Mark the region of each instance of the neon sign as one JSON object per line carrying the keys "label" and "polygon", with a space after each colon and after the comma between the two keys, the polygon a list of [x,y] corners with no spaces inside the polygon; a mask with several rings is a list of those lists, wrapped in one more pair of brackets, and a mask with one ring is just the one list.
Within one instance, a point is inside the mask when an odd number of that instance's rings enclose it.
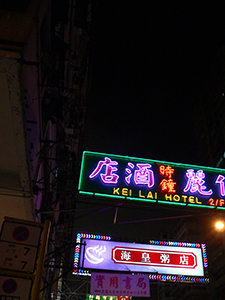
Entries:
{"label": "neon sign", "polygon": [[74,257],[74,267],[73,274],[90,276],[92,271],[96,272],[98,270],[105,271],[129,273],[142,274],[149,274],[150,280],[173,282],[188,282],[209,283],[208,272],[208,262],[206,248],[206,244],[171,241],[151,240],[149,244],[145,244],[130,242],[124,242],[118,241],[108,236],[83,233],[78,233],[77,235],[75,252]]}
{"label": "neon sign", "polygon": [[137,201],[143,201],[151,203],[170,204],[206,208],[225,209],[225,170],[221,169],[159,161],[115,155],[90,152],[84,152],[82,162],[79,184],[79,193],[82,194],[107,197]]}

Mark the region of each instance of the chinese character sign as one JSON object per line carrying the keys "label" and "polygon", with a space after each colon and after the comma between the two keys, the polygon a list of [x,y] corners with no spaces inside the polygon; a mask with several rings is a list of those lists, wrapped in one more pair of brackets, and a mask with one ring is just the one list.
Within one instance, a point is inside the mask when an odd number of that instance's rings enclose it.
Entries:
{"label": "chinese character sign", "polygon": [[128,200],[147,201],[151,203],[174,204],[186,206],[209,207],[220,209],[225,209],[225,170],[219,169],[196,166],[135,158],[130,157],[89,152],[84,152],[82,162],[79,185],[79,193],[100,196],[107,196],[126,199]]}
{"label": "chinese character sign", "polygon": [[150,297],[149,280],[148,275],[139,275],[108,273],[92,273],[91,278],[91,294],[96,295],[101,295],[122,296],[145,297]]}
{"label": "chinese character sign", "polygon": [[[187,247],[186,243],[182,248],[182,243],[180,243],[175,246],[170,246],[168,243],[163,245],[137,244],[125,242],[101,240],[97,239],[92,239],[84,238],[80,247],[79,268],[97,270],[102,270],[118,272],[151,273],[168,274],[172,274],[176,275],[181,274],[189,276],[204,276],[203,256],[200,244],[196,244],[195,247]],[[103,287],[103,278],[99,276],[98,285],[99,289]],[[113,284],[117,285],[115,280]]]}
{"label": "chinese character sign", "polygon": [[[209,283],[208,272],[208,258],[205,243],[199,243],[183,242],[173,241],[151,240],[147,243],[122,242],[115,239],[109,236],[92,234],[93,233],[77,233],[76,244],[74,256],[74,267],[73,274],[80,275],[89,276],[94,272],[100,271],[120,273],[132,274],[148,274],[151,281],[174,282]],[[105,293],[105,273],[96,276],[96,293],[102,291]],[[114,293],[119,286],[119,278],[116,276],[111,276],[109,280],[110,287],[114,289]],[[134,283],[128,275],[123,283],[126,283],[124,288],[129,290]],[[137,286],[144,288],[145,285],[140,276],[140,280],[137,282]],[[126,294],[131,295],[131,293]]]}

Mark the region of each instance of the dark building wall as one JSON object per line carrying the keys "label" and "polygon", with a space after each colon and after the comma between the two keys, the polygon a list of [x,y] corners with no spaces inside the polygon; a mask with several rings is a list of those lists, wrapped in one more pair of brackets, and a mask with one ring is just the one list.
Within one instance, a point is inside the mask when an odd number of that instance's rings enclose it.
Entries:
{"label": "dark building wall", "polygon": [[[21,126],[21,132],[17,136],[17,141],[21,136],[20,145],[23,141],[23,158],[20,162],[24,169],[22,173],[16,175],[16,187],[21,195],[11,198],[7,195],[7,204],[3,204],[6,198],[0,197],[2,207],[6,208],[7,212],[1,209],[0,218],[5,215],[42,222],[49,218],[52,223],[48,248],[43,276],[45,288],[42,294],[42,299],[49,299],[53,294],[57,298],[57,289],[66,290],[66,278],[73,262],[69,260],[71,248],[71,238],[76,202],[76,197],[87,105],[91,80],[91,60],[93,43],[92,22],[92,12],[94,8],[94,1],[56,0],[28,0],[14,1],[1,1],[0,8],[0,72],[1,78],[16,81],[17,89],[10,89],[10,84],[5,86],[8,95],[15,95],[15,102],[8,103],[14,115],[21,118],[16,132]],[[22,147],[12,147],[16,156]],[[1,128],[3,132],[5,124],[1,123]],[[14,145],[15,141],[10,140],[9,144]],[[6,102],[6,98],[1,92],[1,96]],[[13,161],[8,159],[11,167]],[[19,107],[14,105],[19,102]],[[0,162],[0,170],[3,168]]]}
{"label": "dark building wall", "polygon": [[[199,160],[199,164],[206,166],[218,167],[223,169],[225,166],[225,48],[222,47],[208,73],[200,94],[196,102],[194,110],[193,119],[195,126],[196,142]],[[224,295],[225,274],[224,271],[224,253],[225,249],[224,240],[224,232],[216,232],[216,231],[212,224],[219,217],[224,218],[223,214],[221,215],[214,213],[208,216],[208,223],[212,225],[207,231],[205,228],[205,236],[208,246],[209,262],[211,286],[213,291],[213,295],[212,299],[218,300],[223,299]]]}

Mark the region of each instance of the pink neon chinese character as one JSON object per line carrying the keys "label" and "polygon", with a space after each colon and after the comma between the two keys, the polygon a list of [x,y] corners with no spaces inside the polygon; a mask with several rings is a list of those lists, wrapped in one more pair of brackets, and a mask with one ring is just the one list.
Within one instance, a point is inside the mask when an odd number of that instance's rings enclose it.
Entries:
{"label": "pink neon chinese character", "polygon": [[213,191],[211,189],[207,191],[205,191],[206,187],[207,186],[204,186],[205,181],[203,180],[205,177],[205,175],[203,171],[201,170],[199,170],[195,173],[193,169],[189,169],[186,173],[186,176],[188,179],[186,186],[183,191],[184,192],[190,191],[192,193],[197,192],[202,195],[212,195]]}
{"label": "pink neon chinese character", "polygon": [[132,171],[130,170],[134,168],[134,165],[133,164],[129,162],[128,165],[129,168],[126,168],[125,170],[127,174],[129,174],[126,178],[125,176],[125,181],[129,184],[130,184],[130,180],[132,176]]}
{"label": "pink neon chinese character", "polygon": [[139,169],[134,172],[134,181],[136,185],[138,185],[142,184],[147,185],[150,189],[154,184],[154,178],[153,171],[148,169],[152,167],[151,166],[150,164],[144,164],[139,163],[141,164],[137,164],[137,166]]}
{"label": "pink neon chinese character", "polygon": [[99,161],[98,164],[96,168],[89,176],[91,179],[97,176],[101,171],[104,166],[105,166],[105,173],[102,174],[101,172],[100,176],[101,178],[104,183],[115,184],[118,182],[119,177],[118,175],[113,173],[114,171],[115,173],[118,169],[115,167],[112,166],[118,165],[118,162],[114,161],[107,157],[106,156],[104,161]]}
{"label": "pink neon chinese character", "polygon": [[222,197],[225,196],[225,192],[224,181],[225,177],[221,175],[218,175],[217,179],[216,179],[215,183],[218,183],[219,185],[220,190],[220,194]]}

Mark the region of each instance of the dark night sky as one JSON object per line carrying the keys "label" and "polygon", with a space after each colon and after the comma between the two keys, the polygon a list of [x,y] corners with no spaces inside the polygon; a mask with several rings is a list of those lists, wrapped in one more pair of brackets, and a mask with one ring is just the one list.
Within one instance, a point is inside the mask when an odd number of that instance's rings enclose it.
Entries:
{"label": "dark night sky", "polygon": [[191,116],[194,102],[198,100],[198,95],[210,66],[222,45],[225,44],[225,22],[223,14],[225,5],[212,1],[167,1],[153,0],[135,1],[99,0],[96,21],[96,43],[93,68],[91,96],[88,113],[84,149],[93,151],[184,163],[198,164],[198,160],[196,155]]}
{"label": "dark night sky", "polygon": [[[98,11],[96,22],[96,43],[93,69],[91,95],[88,111],[84,146],[85,150],[165,161],[198,165],[191,114],[207,74],[220,49],[225,43],[225,31],[224,4],[218,4],[220,1],[177,1],[145,0],[137,1],[99,0]],[[168,211],[168,207],[157,212],[153,206],[142,210],[137,207],[127,211],[120,207],[116,225],[113,224],[115,209],[105,211],[101,216],[97,213],[98,221],[85,218],[86,223],[88,219],[90,224],[83,228],[97,232],[102,231],[102,224],[113,223],[104,227],[104,232],[117,234],[121,232],[126,236],[140,235],[155,238],[160,230],[174,228],[179,218],[175,220],[169,217],[185,215],[183,211]],[[120,222],[136,220],[146,220],[135,224],[131,231],[131,223],[119,225]],[[159,222],[146,221],[159,218]],[[193,213],[188,210],[185,214]],[[160,221],[164,217],[169,219]],[[94,208],[90,207],[91,213]]]}

